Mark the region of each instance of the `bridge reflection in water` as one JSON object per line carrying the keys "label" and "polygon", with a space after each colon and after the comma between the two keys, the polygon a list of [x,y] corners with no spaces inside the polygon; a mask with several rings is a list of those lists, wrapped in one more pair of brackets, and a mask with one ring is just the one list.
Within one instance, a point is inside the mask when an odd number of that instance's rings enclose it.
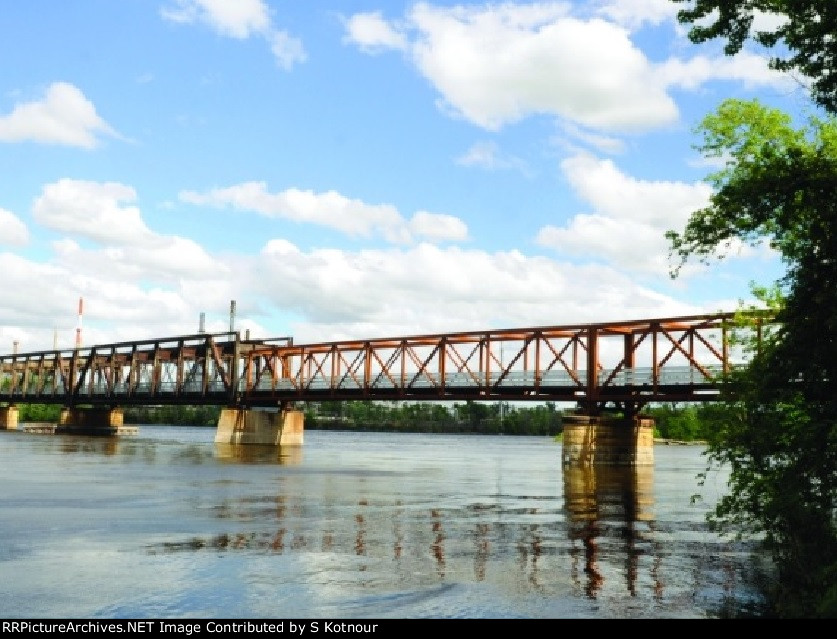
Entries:
{"label": "bridge reflection in water", "polygon": [[[547,592],[570,585],[594,601],[609,580],[609,588],[636,596],[639,580],[661,598],[664,585],[657,575],[663,552],[654,538],[654,465],[556,465],[554,472],[562,474],[563,496],[528,497],[532,507],[520,508],[519,496],[514,497],[514,505],[501,503],[511,497],[500,494],[486,501],[460,503],[452,496],[449,504],[424,504],[421,497],[399,492],[397,498],[381,497],[379,478],[351,474],[326,478],[313,499],[309,483],[297,485],[308,474],[293,472],[282,477],[273,494],[254,501],[229,500],[216,510],[217,517],[228,522],[245,522],[244,527],[209,536],[169,542],[149,548],[153,554],[207,550],[266,552],[272,554],[314,553],[342,556],[344,565],[354,556],[354,570],[373,573],[380,569],[379,562],[392,562],[390,568],[407,583],[416,579],[430,583],[461,579],[483,582],[503,581],[518,582],[517,589]],[[224,462],[305,466],[302,447],[245,446],[215,444],[214,457]],[[614,565],[614,559],[625,557],[625,565]],[[275,525],[264,528],[261,524],[273,520]],[[642,565],[648,573],[639,578]],[[608,567],[599,566],[602,558]]]}
{"label": "bridge reflection in water", "polygon": [[[572,555],[572,569],[575,580],[579,581],[579,564],[583,562],[583,572],[586,578],[585,589],[588,597],[595,598],[605,579],[598,563],[599,544],[604,536],[610,544],[617,538],[624,544],[623,553],[628,560],[624,570],[627,588],[631,595],[636,594],[639,559],[647,551],[642,548],[643,530],[647,531],[654,521],[654,478],[652,465],[565,465],[563,469],[565,508],[568,516],[569,536],[573,542]],[[655,592],[662,591],[662,586],[651,568]],[[658,565],[660,560],[657,556],[653,561]]]}

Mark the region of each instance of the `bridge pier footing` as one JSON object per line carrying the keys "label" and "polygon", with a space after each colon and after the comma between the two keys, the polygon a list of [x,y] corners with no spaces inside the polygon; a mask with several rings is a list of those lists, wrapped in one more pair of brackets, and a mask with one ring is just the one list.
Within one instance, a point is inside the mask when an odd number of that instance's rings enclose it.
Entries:
{"label": "bridge pier footing", "polygon": [[303,444],[304,434],[304,415],[302,411],[286,409],[275,411],[271,411],[235,408],[223,408],[219,416],[215,439],[215,443],[232,444],[247,444],[299,446]]}
{"label": "bridge pier footing", "polygon": [[13,405],[0,407],[0,430],[18,430],[19,409]]}
{"label": "bridge pier footing", "polygon": [[654,465],[654,419],[649,417],[617,418],[608,416],[579,414],[564,416],[563,425],[562,460],[564,465]]}
{"label": "bridge pier footing", "polygon": [[123,425],[123,408],[103,408],[99,407],[87,408],[74,408],[64,407],[61,411],[55,430],[55,434],[104,435],[117,435],[119,430]]}

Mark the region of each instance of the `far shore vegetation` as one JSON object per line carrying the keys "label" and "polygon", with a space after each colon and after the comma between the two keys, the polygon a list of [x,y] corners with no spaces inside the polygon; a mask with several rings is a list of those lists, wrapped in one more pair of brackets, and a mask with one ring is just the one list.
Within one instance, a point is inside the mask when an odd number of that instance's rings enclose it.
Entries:
{"label": "far shore vegetation", "polygon": [[[301,404],[297,407],[305,412],[305,429],[310,430],[354,430],[372,432],[450,433],[525,436],[560,436],[563,430],[563,416],[573,412],[572,408],[560,407],[552,402],[518,405],[505,402],[478,402],[472,401],[447,403],[427,402],[334,401]],[[655,438],[688,442],[703,441],[723,422],[725,412],[722,407],[711,403],[699,404],[667,404],[647,407],[642,413],[655,419]],[[220,410],[217,406],[174,405],[170,406],[134,406],[124,408],[124,423],[133,425],[154,424],[177,426],[216,426]],[[19,407],[19,422],[57,422],[62,406],[50,404],[23,404]]]}

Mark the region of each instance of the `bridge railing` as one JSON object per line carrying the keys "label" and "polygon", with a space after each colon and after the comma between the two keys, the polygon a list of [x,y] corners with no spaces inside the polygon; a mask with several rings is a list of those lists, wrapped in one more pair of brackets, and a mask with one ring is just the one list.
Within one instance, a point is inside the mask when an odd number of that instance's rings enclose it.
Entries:
{"label": "bridge railing", "polygon": [[[435,373],[425,373],[409,377],[404,385],[393,382],[391,378],[382,374],[368,384],[370,389],[442,388],[475,389],[487,386],[498,388],[537,387],[584,387],[587,371],[582,369],[571,373],[567,371],[549,371],[538,374],[532,371],[491,372],[488,376],[459,372],[445,374]],[[723,366],[711,365],[703,367],[707,374],[691,366],[673,366],[660,368],[655,372],[652,367],[642,367],[624,370],[605,369],[600,371],[597,376],[601,386],[618,387],[631,387],[712,384],[723,372]],[[346,390],[359,390],[365,388],[362,381],[350,376],[328,376],[320,375],[301,382],[288,378],[280,378],[275,381],[263,378],[251,389],[255,391]],[[238,387],[244,391],[243,379]]]}

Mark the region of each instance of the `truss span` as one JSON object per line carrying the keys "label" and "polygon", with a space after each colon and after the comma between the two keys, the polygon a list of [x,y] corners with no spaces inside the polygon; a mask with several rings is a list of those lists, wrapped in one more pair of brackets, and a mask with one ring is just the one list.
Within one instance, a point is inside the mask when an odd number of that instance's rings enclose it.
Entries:
{"label": "truss span", "polygon": [[291,402],[355,400],[486,400],[575,402],[591,410],[609,404],[637,407],[650,402],[717,400],[719,375],[741,362],[730,349],[728,336],[733,327],[733,314],[720,314],[561,326],[524,328],[295,345],[290,337],[243,341],[238,333],[199,334],[54,351],[0,355],[0,402],[114,405],[211,404],[229,406],[276,406]]}

